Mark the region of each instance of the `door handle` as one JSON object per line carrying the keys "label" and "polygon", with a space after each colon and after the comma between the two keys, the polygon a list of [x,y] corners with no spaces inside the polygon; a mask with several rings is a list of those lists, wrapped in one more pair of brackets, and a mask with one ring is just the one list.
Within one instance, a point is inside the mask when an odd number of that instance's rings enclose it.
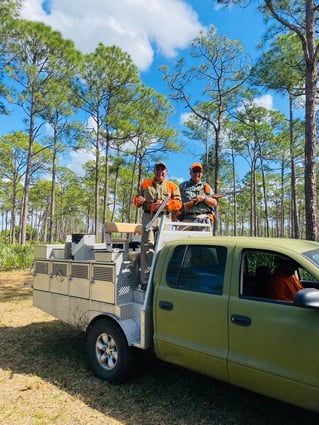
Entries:
{"label": "door handle", "polygon": [[251,319],[247,316],[234,314],[232,315],[231,316],[231,322],[236,325],[242,326],[246,326],[246,327],[251,325]]}
{"label": "door handle", "polygon": [[159,307],[164,310],[169,311],[173,310],[173,303],[166,301],[159,301]]}

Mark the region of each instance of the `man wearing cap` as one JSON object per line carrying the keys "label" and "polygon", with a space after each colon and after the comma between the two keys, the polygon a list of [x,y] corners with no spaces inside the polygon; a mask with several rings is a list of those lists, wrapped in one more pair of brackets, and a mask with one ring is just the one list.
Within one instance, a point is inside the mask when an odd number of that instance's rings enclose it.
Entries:
{"label": "man wearing cap", "polygon": [[141,252],[140,264],[141,266],[141,289],[145,290],[147,285],[149,274],[154,252],[155,232],[158,231],[158,224],[156,221],[148,232],[145,227],[151,220],[153,215],[167,196],[170,196],[163,213],[175,212],[181,209],[181,195],[178,186],[174,183],[166,180],[167,172],[167,165],[162,161],[155,163],[154,170],[154,178],[142,182],[139,193],[134,199],[134,205],[143,209],[142,223]]}
{"label": "man wearing cap", "polygon": [[182,211],[182,221],[191,222],[208,223],[213,221],[213,210],[217,205],[217,201],[213,196],[213,191],[210,185],[201,181],[203,168],[201,163],[195,162],[190,166],[190,180],[184,182],[180,184],[180,191],[181,193],[183,206]]}
{"label": "man wearing cap", "polygon": [[280,259],[277,267],[271,277],[268,283],[268,291],[270,298],[283,301],[293,302],[294,295],[300,290],[304,287],[295,273],[298,268],[299,264],[288,258]]}

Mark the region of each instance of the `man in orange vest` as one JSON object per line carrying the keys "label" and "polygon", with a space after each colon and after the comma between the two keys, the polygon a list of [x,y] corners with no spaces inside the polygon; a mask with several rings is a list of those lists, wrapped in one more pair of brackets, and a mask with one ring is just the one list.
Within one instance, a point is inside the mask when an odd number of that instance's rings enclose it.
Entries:
{"label": "man in orange vest", "polygon": [[143,209],[142,223],[141,252],[140,264],[141,266],[141,289],[146,290],[149,274],[154,252],[155,232],[158,231],[158,224],[157,219],[148,232],[145,228],[151,220],[153,215],[167,196],[170,196],[166,206],[161,214],[173,213],[179,211],[182,205],[181,200],[181,195],[178,186],[174,183],[166,180],[167,172],[167,167],[165,163],[160,161],[155,164],[154,169],[154,177],[151,179],[143,181],[138,195],[134,199],[134,205]]}
{"label": "man in orange vest", "polygon": [[184,182],[179,185],[182,198],[183,206],[182,216],[180,218],[184,222],[211,223],[214,219],[214,209],[217,205],[217,201],[213,196],[213,191],[210,185],[201,181],[202,178],[203,168],[201,163],[196,162],[191,165],[190,170],[190,180]]}
{"label": "man in orange vest", "polygon": [[298,267],[298,263],[288,258],[280,260],[280,261],[278,266],[270,278],[268,285],[268,292],[270,297],[274,299],[279,300],[293,302],[294,295],[300,290],[304,287],[295,273]]}

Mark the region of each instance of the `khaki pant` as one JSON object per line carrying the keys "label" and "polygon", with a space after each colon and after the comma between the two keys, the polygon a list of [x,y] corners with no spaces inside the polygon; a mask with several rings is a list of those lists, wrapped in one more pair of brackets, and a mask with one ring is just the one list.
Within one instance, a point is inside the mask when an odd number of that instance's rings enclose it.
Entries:
{"label": "khaki pant", "polygon": [[150,213],[144,211],[142,218],[142,226],[141,249],[140,263],[141,269],[141,282],[142,286],[147,285],[151,266],[154,253],[155,239],[155,234],[158,230],[158,221],[157,219],[151,228],[149,232],[145,230],[146,225],[151,221],[152,217]]}

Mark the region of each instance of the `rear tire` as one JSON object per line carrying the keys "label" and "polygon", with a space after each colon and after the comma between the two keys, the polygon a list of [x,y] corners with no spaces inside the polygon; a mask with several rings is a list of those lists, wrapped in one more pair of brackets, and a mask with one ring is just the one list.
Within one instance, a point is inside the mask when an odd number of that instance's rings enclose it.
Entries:
{"label": "rear tire", "polygon": [[96,376],[111,383],[119,383],[124,381],[128,375],[129,365],[129,349],[125,335],[118,325],[110,320],[106,319],[100,319],[91,326],[88,331],[87,342],[87,351],[89,360],[93,371]]}

